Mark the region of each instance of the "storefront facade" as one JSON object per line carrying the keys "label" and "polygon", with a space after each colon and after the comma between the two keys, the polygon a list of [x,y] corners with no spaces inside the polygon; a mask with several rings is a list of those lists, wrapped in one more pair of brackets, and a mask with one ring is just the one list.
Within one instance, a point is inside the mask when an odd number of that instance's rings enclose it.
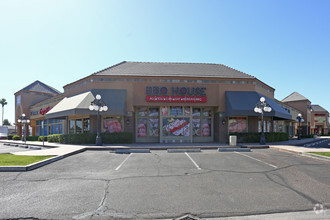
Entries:
{"label": "storefront facade", "polygon": [[[302,130],[302,135],[321,135],[329,133],[329,112],[325,109],[319,105],[311,104],[311,101],[302,95],[297,92],[294,92],[282,100],[283,103],[293,108],[298,110],[301,114],[304,120],[301,124]],[[296,123],[296,131],[298,130],[298,126]]]}
{"label": "storefront facade", "polygon": [[[97,123],[96,118],[96,112],[92,112],[87,108],[95,98],[96,94],[100,94],[109,108],[108,112],[101,112],[102,132],[132,132],[134,137],[134,142],[141,143],[227,142],[229,133],[234,132],[257,132],[261,130],[260,116],[252,110],[262,95],[274,110],[265,115],[265,125],[266,131],[276,131],[289,123],[295,123],[290,114],[274,100],[274,89],[254,77],[220,64],[159,63],[123,62],[64,86],[64,92],[56,97],[49,99],[31,106],[30,111],[34,135],[40,135],[47,130],[47,134],[96,132]],[[37,109],[47,109],[44,115],[34,114]],[[48,102],[52,103],[51,107]]]}

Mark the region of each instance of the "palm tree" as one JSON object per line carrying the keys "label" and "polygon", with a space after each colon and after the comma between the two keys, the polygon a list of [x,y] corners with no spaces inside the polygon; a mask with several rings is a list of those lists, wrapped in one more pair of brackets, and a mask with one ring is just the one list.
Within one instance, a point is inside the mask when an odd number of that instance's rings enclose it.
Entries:
{"label": "palm tree", "polygon": [[0,103],[2,106],[2,125],[3,125],[4,111],[4,106],[7,105],[6,99],[2,98],[0,101]]}

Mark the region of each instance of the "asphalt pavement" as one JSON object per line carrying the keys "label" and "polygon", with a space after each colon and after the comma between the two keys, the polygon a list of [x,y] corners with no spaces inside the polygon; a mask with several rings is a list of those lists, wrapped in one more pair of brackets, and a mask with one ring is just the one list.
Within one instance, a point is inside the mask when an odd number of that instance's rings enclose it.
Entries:
{"label": "asphalt pavement", "polygon": [[[280,213],[297,213],[289,219],[298,219],[305,214],[320,219],[329,219],[330,197],[330,162],[304,157],[294,154],[268,149],[258,149],[251,152],[218,152],[214,150],[203,150],[199,153],[169,153],[165,151],[151,151],[151,153],[115,154],[108,151],[88,151],[65,158],[60,161],[29,172],[0,172],[1,195],[0,200],[0,218],[24,218],[31,217],[43,219],[174,219],[188,213],[199,218],[241,218],[240,216],[260,217],[264,215],[275,217],[268,219],[276,219]],[[322,212],[317,213],[313,209],[322,206]]]}

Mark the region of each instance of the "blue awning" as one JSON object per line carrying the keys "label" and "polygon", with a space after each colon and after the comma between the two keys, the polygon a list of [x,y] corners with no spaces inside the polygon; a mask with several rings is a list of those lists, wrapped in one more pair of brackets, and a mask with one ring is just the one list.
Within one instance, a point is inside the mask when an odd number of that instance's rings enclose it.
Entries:
{"label": "blue awning", "polygon": [[260,116],[260,113],[253,112],[256,105],[260,100],[261,97],[265,97],[267,103],[271,106],[272,110],[271,112],[265,112],[263,116],[275,117],[275,119],[279,119],[292,120],[292,117],[289,112],[279,105],[276,101],[261,94],[257,92],[251,91],[228,91],[224,94],[226,94],[226,116]]}

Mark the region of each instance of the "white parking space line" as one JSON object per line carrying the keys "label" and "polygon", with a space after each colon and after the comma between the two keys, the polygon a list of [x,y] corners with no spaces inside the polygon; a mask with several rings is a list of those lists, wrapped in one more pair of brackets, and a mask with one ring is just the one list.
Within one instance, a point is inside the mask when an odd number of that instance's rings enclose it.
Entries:
{"label": "white parking space line", "polygon": [[276,166],[271,164],[260,160],[255,158],[242,153],[236,152],[235,150],[235,154],[236,153],[249,158],[257,161],[265,164],[274,168],[279,168]]}
{"label": "white parking space line", "polygon": [[196,167],[198,170],[202,170],[201,169],[197,163],[193,160],[187,152],[184,153],[187,155],[187,156],[192,162]]}
{"label": "white parking space line", "polygon": [[122,166],[129,158],[132,154],[133,156],[133,153],[130,153],[125,159],[115,170],[116,171],[118,171]]}

